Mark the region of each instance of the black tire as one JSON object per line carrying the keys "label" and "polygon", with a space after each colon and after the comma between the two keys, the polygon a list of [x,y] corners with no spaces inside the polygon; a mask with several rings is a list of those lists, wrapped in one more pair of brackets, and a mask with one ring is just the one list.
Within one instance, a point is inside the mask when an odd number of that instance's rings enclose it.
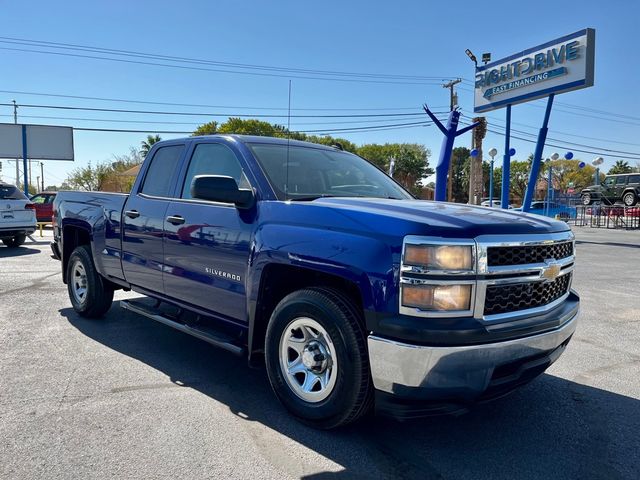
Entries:
{"label": "black tire", "polygon": [[632,191],[628,191],[630,192],[625,192],[622,198],[623,203],[624,205],[629,207],[631,206],[635,206],[637,202],[637,198],[636,194]]}
{"label": "black tire", "polygon": [[[310,288],[294,292],[284,298],[276,307],[268,324],[265,343],[265,352],[267,372],[272,387],[279,400],[292,415],[305,424],[321,429],[331,429],[353,422],[367,413],[373,405],[373,389],[369,366],[365,332],[362,325],[360,312],[349,298],[337,291],[326,288]],[[328,334],[335,352],[336,377],[335,382],[327,397],[317,402],[306,401],[298,396],[285,378],[283,371],[286,367],[281,365],[281,339],[286,335],[285,330],[294,320],[307,317],[318,323]]]}
{"label": "black tire", "polygon": [[[75,311],[80,315],[87,318],[100,318],[108,311],[112,304],[114,291],[113,287],[101,277],[95,268],[91,254],[90,247],[85,244],[76,248],[70,256],[67,268],[67,284],[69,297]],[[77,280],[81,281],[84,285],[85,291],[80,299],[76,289],[78,285]],[[84,279],[80,276],[76,276],[76,268],[81,268],[84,272]]]}
{"label": "black tire", "polygon": [[586,192],[588,193],[583,193],[581,197],[582,204],[586,206],[594,204],[593,203],[593,199],[590,193]]}
{"label": "black tire", "polygon": [[7,239],[3,239],[3,243],[8,247],[11,248],[15,248],[20,246],[25,243],[26,238],[26,234],[21,234]]}

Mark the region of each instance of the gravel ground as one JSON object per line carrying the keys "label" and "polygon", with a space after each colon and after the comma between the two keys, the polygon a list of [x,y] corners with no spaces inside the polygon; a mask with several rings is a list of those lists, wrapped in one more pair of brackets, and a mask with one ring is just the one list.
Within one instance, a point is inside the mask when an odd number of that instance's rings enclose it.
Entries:
{"label": "gravel ground", "polygon": [[[577,332],[563,357],[536,381],[505,398],[480,407],[461,417],[441,417],[403,424],[377,417],[335,432],[314,431],[292,420],[273,397],[264,371],[248,369],[245,361],[200,341],[121,309],[116,302],[104,320],[83,320],[73,312],[59,274],[60,264],[49,256],[50,232],[14,251],[0,246],[0,478],[30,478],[303,478],[308,479],[359,478],[530,479],[537,478],[638,478],[640,459],[640,313],[638,278],[640,270],[640,232],[577,229],[578,259],[574,287],[582,296],[582,313]],[[118,292],[115,299],[137,296]]]}

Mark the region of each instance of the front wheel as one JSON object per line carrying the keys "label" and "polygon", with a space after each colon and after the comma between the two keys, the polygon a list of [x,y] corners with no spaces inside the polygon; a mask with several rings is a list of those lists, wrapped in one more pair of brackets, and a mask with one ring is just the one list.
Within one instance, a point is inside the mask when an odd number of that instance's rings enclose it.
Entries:
{"label": "front wheel", "polygon": [[7,247],[14,248],[21,246],[25,242],[26,238],[26,234],[22,234],[6,239],[3,239],[3,242]]}
{"label": "front wheel", "polygon": [[583,205],[587,206],[592,204],[593,202],[593,200],[590,193],[584,193],[581,198],[582,202]]}
{"label": "front wheel", "polygon": [[372,384],[370,375],[365,335],[360,322],[360,314],[351,300],[334,290],[322,288],[311,288],[294,292],[283,299],[274,310],[267,329],[265,348],[267,371],[271,385],[276,395],[290,413],[303,422],[317,428],[331,429],[354,421],[369,411],[372,404]]}
{"label": "front wheel", "polygon": [[637,201],[637,198],[634,192],[626,192],[623,196],[623,202],[625,206],[632,206],[636,205]]}
{"label": "front wheel", "polygon": [[75,311],[80,315],[87,318],[100,318],[108,311],[112,304],[114,291],[113,287],[107,283],[97,271],[94,265],[89,247],[85,245],[76,248],[71,254],[67,267],[67,284],[69,297]]}

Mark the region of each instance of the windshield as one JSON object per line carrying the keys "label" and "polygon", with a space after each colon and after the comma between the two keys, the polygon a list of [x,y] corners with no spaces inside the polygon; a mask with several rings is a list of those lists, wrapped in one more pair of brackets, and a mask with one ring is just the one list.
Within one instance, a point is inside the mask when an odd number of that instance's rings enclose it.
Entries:
{"label": "windshield", "polygon": [[0,185],[0,199],[4,199],[21,200],[28,198],[19,190],[15,186],[11,185]]}
{"label": "windshield", "polygon": [[[347,152],[296,146],[290,146],[287,154],[287,145],[279,144],[254,144],[250,147],[261,165],[279,199],[304,200],[311,200],[322,197],[363,197],[409,199],[414,198],[383,172],[362,158]],[[289,160],[287,169],[287,155]]]}

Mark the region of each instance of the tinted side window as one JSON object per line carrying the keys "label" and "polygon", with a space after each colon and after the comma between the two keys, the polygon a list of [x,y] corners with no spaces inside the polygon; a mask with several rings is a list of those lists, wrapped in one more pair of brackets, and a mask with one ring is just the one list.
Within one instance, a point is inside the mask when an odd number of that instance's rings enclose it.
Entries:
{"label": "tinted side window", "polygon": [[624,176],[620,176],[622,177],[617,177],[616,182],[617,185],[621,185],[626,183],[626,177]]}
{"label": "tinted side window", "polygon": [[609,177],[604,180],[605,185],[610,186],[614,184],[615,182],[615,178],[613,177]]}
{"label": "tinted side window", "polygon": [[152,196],[167,197],[169,196],[171,186],[176,174],[179,163],[180,156],[183,149],[182,145],[162,147],[158,149],[151,160],[151,163],[147,171],[141,191],[141,193]]}
{"label": "tinted side window", "polygon": [[628,177],[628,183],[631,184],[640,184],[640,175],[632,175]]}
{"label": "tinted side window", "polygon": [[227,146],[220,144],[201,144],[197,145],[191,158],[189,166],[183,186],[181,198],[187,199],[191,199],[191,186],[193,179],[196,175],[220,175],[229,176],[235,179],[240,188],[247,188],[250,186],[239,161],[234,153]]}

